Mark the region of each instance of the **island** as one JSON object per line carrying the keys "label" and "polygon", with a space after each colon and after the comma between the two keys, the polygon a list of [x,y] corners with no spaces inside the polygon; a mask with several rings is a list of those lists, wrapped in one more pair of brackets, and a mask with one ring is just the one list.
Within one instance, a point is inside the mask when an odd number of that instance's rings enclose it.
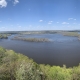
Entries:
{"label": "island", "polygon": [[3,34],[5,33],[0,33],[0,39],[8,39],[8,36],[12,35],[10,34],[5,34],[7,33]]}
{"label": "island", "polygon": [[29,38],[19,37],[15,37],[11,39],[14,40],[19,40],[31,42],[50,42],[50,40],[46,38]]}

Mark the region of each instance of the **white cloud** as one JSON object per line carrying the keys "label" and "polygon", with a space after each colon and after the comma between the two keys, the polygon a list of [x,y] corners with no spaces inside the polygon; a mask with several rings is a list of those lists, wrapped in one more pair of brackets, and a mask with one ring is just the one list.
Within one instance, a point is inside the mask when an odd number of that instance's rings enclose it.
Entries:
{"label": "white cloud", "polygon": [[[0,0],[0,8],[7,7],[7,1],[5,0]],[[14,0],[13,4],[14,2],[14,6],[15,5],[20,2],[18,1],[20,0]],[[12,0],[7,0],[10,1]]]}
{"label": "white cloud", "polygon": [[48,24],[53,24],[49,22]]}
{"label": "white cloud", "polygon": [[54,21],[49,21],[49,23],[52,23]]}
{"label": "white cloud", "polygon": [[77,20],[73,18],[72,18],[68,18],[68,20]]}
{"label": "white cloud", "polygon": [[39,20],[39,22],[43,22],[43,20]]}
{"label": "white cloud", "polygon": [[74,20],[76,20],[75,18]]}
{"label": "white cloud", "polygon": [[74,18],[68,18],[68,20],[72,20]]}
{"label": "white cloud", "polygon": [[64,22],[61,24],[68,24],[70,23]]}
{"label": "white cloud", "polygon": [[7,4],[6,0],[0,0],[0,8],[8,6],[7,5]]}
{"label": "white cloud", "polygon": [[48,24],[52,24],[53,21],[49,21]]}
{"label": "white cloud", "polygon": [[58,21],[57,23],[59,23]]}
{"label": "white cloud", "polygon": [[18,2],[19,4],[19,0],[14,0],[14,4],[15,6]]}

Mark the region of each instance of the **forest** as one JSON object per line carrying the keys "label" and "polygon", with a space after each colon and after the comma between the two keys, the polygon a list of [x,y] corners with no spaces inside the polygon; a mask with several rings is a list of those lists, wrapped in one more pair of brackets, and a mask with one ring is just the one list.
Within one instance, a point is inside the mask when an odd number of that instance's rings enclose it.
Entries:
{"label": "forest", "polygon": [[80,80],[80,65],[75,67],[70,68],[66,68],[66,67],[64,64],[63,67],[58,66],[54,66],[53,64],[53,66],[42,64],[38,64],[31,59],[24,55],[19,53],[17,53],[12,50],[8,50],[2,47],[0,47],[0,80]]}

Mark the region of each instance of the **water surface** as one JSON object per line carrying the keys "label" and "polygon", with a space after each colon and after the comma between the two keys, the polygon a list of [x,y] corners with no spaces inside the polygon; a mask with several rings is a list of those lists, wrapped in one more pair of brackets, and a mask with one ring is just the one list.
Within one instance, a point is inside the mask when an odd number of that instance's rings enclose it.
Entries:
{"label": "water surface", "polygon": [[28,56],[28,57],[33,59],[36,62],[42,64],[46,64],[63,66],[63,64],[66,64],[67,67],[71,67],[76,66],[80,63],[80,41],[76,38],[78,37],[72,37],[64,36],[60,34],[31,34],[33,35],[29,34],[31,35],[23,35],[23,37],[30,38],[30,37],[32,38],[36,37],[34,38],[48,38],[48,39],[52,41],[50,42],[28,42],[15,40],[11,40],[11,38],[15,37],[13,36],[18,36],[16,35],[9,36],[9,39],[5,40],[7,39],[1,39],[0,42],[0,46],[2,46],[7,49],[11,49],[19,53],[21,53]]}

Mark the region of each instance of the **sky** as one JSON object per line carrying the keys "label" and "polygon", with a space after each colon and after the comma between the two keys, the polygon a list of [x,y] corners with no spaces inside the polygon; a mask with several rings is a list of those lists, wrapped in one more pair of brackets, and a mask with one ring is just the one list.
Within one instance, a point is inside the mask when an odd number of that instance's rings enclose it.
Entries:
{"label": "sky", "polygon": [[0,0],[0,31],[27,31],[32,30],[30,31],[35,30],[80,30],[80,0]]}

